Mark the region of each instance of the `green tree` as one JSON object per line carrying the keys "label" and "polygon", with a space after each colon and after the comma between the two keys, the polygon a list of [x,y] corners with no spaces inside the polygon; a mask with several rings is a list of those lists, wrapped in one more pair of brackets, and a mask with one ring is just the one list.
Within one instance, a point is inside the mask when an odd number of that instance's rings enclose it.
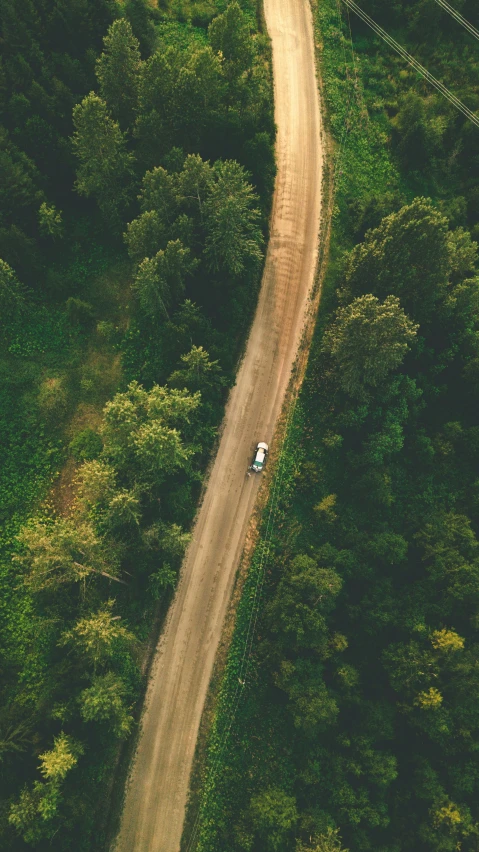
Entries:
{"label": "green tree", "polygon": [[407,643],[400,643],[387,647],[383,654],[383,660],[389,676],[393,689],[409,701],[413,701],[417,694],[426,692],[431,683],[436,683],[439,673],[438,661],[429,648],[425,648],[417,641],[411,641]]}
{"label": "green tree", "polygon": [[54,739],[54,745],[52,749],[40,755],[40,771],[46,781],[36,781],[31,789],[24,788],[18,801],[10,806],[9,821],[28,844],[35,845],[42,839],[52,839],[56,830],[54,821],[62,798],[61,793],[61,786],[66,776],[76,765],[79,758],[84,752],[81,743],[62,733]]}
{"label": "green tree", "polygon": [[217,162],[214,167],[215,178],[203,207],[206,233],[205,256],[210,269],[230,275],[237,276],[243,273],[247,267],[257,268],[262,259],[262,249],[263,239],[259,223],[261,216],[257,206],[258,198],[247,178],[245,170],[237,163],[233,161]]}
{"label": "green tree", "polygon": [[179,427],[191,422],[191,417],[198,408],[200,404],[201,395],[197,392],[192,394],[184,389],[173,389],[155,385],[148,394],[147,405],[147,411],[150,419],[160,419],[172,426]]}
{"label": "green tree", "polygon": [[187,546],[191,539],[191,533],[186,532],[177,524],[167,524],[158,522],[154,524],[144,531],[143,536],[143,540],[147,548],[155,553],[161,552],[167,557],[172,560],[177,561],[182,558]]}
{"label": "green tree", "polygon": [[75,434],[69,445],[69,450],[76,461],[91,461],[97,459],[101,452],[102,448],[102,441],[100,435],[93,429],[88,427],[80,431]]}
{"label": "green tree", "polygon": [[137,108],[139,80],[141,60],[138,41],[134,35],[129,21],[124,18],[119,18],[112,23],[104,40],[104,50],[96,64],[96,73],[100,88],[100,95],[105,100],[114,119],[119,122],[120,127],[126,129],[131,125]]}
{"label": "green tree", "polygon": [[278,852],[285,848],[285,844],[292,835],[298,820],[298,813],[295,798],[282,790],[273,788],[260,793],[252,798],[250,806],[251,819],[255,830],[267,850]]}
{"label": "green tree", "polygon": [[181,360],[182,364],[181,368],[173,372],[169,378],[168,383],[171,387],[186,388],[191,391],[203,391],[208,390],[212,387],[216,388],[223,384],[221,373],[221,369],[218,361],[210,361],[208,352],[206,352],[202,346],[197,347],[193,345],[189,352],[181,356]]}
{"label": "green tree", "polygon": [[295,727],[301,729],[309,737],[317,736],[318,731],[323,731],[335,724],[339,712],[339,708],[335,697],[325,684],[322,668],[316,660],[299,659],[294,662],[288,661],[282,661],[280,668],[274,679],[277,686],[288,694],[289,700],[288,708],[292,716]]}
{"label": "green tree", "polygon": [[18,717],[16,708],[8,707],[2,709],[0,715],[0,764],[10,755],[17,755],[23,753],[32,742],[32,733],[31,723],[27,720]]}
{"label": "green tree", "polygon": [[106,549],[88,521],[74,518],[57,518],[52,524],[35,518],[29,525],[24,527],[18,537],[23,551],[14,558],[24,569],[24,583],[36,593],[46,590],[55,590],[62,584],[80,583],[84,590],[87,578],[93,575],[100,575],[116,582],[124,582],[113,574],[116,569],[111,552],[107,553]]}
{"label": "green tree", "polygon": [[21,793],[19,799],[11,805],[8,820],[27,844],[35,846],[43,839],[51,839],[55,831],[53,820],[56,815],[59,802],[59,792],[56,786],[49,785],[36,781],[32,789],[24,788]]}
{"label": "green tree", "polygon": [[329,634],[326,617],[334,608],[336,598],[342,588],[342,580],[334,569],[320,567],[316,560],[306,555],[298,555],[292,561],[279,584],[275,597],[267,608],[269,622],[272,631],[283,635],[286,647],[314,649],[326,657],[329,653]]}
{"label": "green tree", "polygon": [[114,494],[110,500],[108,506],[107,518],[112,528],[118,532],[127,531],[133,527],[138,527],[140,523],[141,515],[140,501],[135,492],[125,489],[121,489]]}
{"label": "green tree", "polygon": [[187,423],[200,404],[199,393],[193,395],[184,390],[168,389],[156,385],[147,393],[138,383],[132,382],[125,393],[118,393],[104,408],[104,421],[102,430],[105,456],[121,471],[128,474],[135,483],[139,483],[140,490],[161,483],[165,476],[186,465],[194,450],[183,443],[178,427]]}
{"label": "green tree", "polygon": [[437,599],[441,606],[441,611],[444,618],[456,611],[463,619],[467,611],[474,612],[479,601],[479,545],[471,521],[467,516],[455,512],[439,513],[416,534],[416,540],[421,549],[423,562],[436,590]]}
{"label": "green tree", "polygon": [[175,81],[178,71],[178,64],[179,58],[176,51],[171,46],[166,49],[158,50],[146,61],[142,63],[139,80],[138,116],[136,121],[134,133],[139,143],[139,154],[141,162],[147,167],[156,166],[162,154],[168,151],[175,142],[175,135],[171,120],[175,94]]}
{"label": "green tree", "polygon": [[223,97],[224,80],[223,75],[222,62],[208,45],[193,52],[189,60],[187,68],[189,75],[194,81],[193,90],[188,93],[188,101],[184,104],[186,114],[188,115],[190,124],[195,120],[205,124],[209,112],[219,110]]}
{"label": "green tree", "polygon": [[233,80],[252,67],[254,52],[253,43],[248,20],[237,2],[231,2],[223,13],[217,16],[211,23],[208,30],[208,38],[214,51],[221,54],[224,58],[225,73],[228,79]]}
{"label": "green tree", "polygon": [[440,630],[433,631],[431,638],[431,642],[434,648],[444,654],[448,654],[460,651],[464,648],[464,638],[460,636],[454,631],[443,628]]}
{"label": "green tree", "polygon": [[63,236],[63,223],[61,211],[58,211],[55,205],[48,205],[45,201],[40,206],[38,215],[40,230],[46,236],[50,237],[54,240]]}
{"label": "green tree", "polygon": [[11,267],[7,263],[0,259],[0,327],[4,327],[16,319],[20,317],[25,308],[25,290],[20,283]]}
{"label": "green tree", "polygon": [[369,388],[379,385],[391,371],[400,365],[416,335],[418,327],[405,314],[396,297],[388,296],[382,304],[374,295],[366,295],[356,298],[353,302],[337,311],[336,320],[326,331],[323,341],[323,351],[331,355],[338,373],[338,380],[345,391],[355,397],[362,398],[367,395]]}
{"label": "green tree", "polygon": [[54,739],[54,745],[52,749],[43,753],[39,756],[40,764],[40,771],[43,777],[48,781],[59,782],[63,781],[66,776],[77,763],[79,757],[83,752],[83,746],[62,732],[59,736]]}
{"label": "green tree", "polygon": [[94,196],[105,218],[111,222],[114,227],[118,227],[121,213],[126,206],[131,196],[131,185],[133,174],[133,155],[127,152],[125,138],[118,125],[108,114],[106,103],[92,92],[81,103],[76,105],[73,111],[75,131],[73,138],[73,149],[80,162],[77,171],[76,190],[84,196]]}
{"label": "green tree", "polygon": [[106,405],[103,412],[103,419],[101,431],[104,441],[105,456],[112,461],[114,468],[121,469],[127,458],[132,436],[147,416],[148,393],[136,382],[131,382],[126,392],[116,394]]}
{"label": "green tree", "polygon": [[181,139],[185,148],[189,149],[201,147],[205,132],[213,120],[213,128],[217,127],[218,115],[224,112],[224,100],[223,93],[225,88],[222,59],[214,53],[209,46],[193,52],[184,66],[180,68],[176,76],[170,110],[170,120],[176,131],[175,137]]}
{"label": "green tree", "polygon": [[367,232],[364,242],[355,247],[351,253],[346,267],[346,287],[353,295],[372,294],[383,298],[392,294],[398,297],[406,312],[421,323],[430,321],[435,304],[445,294],[450,266],[450,252],[447,239],[448,223],[446,218],[434,207],[429,199],[419,197],[393,214],[384,218],[378,228]]}
{"label": "green tree", "polygon": [[177,572],[172,568],[170,564],[165,562],[158,567],[149,577],[149,587],[151,595],[154,600],[159,600],[164,596],[165,590],[175,588],[177,580]]}
{"label": "green tree", "polygon": [[35,846],[43,839],[52,839],[55,832],[55,826],[54,821],[60,801],[58,786],[35,781],[32,789],[24,788],[20,795],[19,800],[11,805],[8,820],[27,844]]}
{"label": "green tree", "polygon": [[165,226],[161,220],[157,210],[148,210],[143,213],[137,218],[128,224],[124,238],[128,248],[128,253],[133,260],[139,263],[145,258],[151,258],[161,249],[164,244],[165,234]]}
{"label": "green tree", "polygon": [[467,278],[471,278],[476,274],[478,259],[478,246],[477,242],[472,240],[470,232],[462,228],[458,228],[447,233],[447,243],[449,255],[450,271],[451,280],[457,284]]}
{"label": "green tree", "polygon": [[410,90],[400,101],[397,115],[392,119],[392,123],[398,134],[397,151],[407,169],[414,170],[423,170],[430,165],[431,156],[440,152],[442,141],[442,136],[446,128],[446,122],[442,116],[428,115],[428,101],[415,92]]}
{"label": "green tree", "polygon": [[80,504],[89,510],[99,504],[107,505],[115,493],[116,489],[116,476],[114,468],[103,460],[97,459],[93,459],[83,463],[79,469],[77,476],[78,493]]}
{"label": "green tree", "polygon": [[309,843],[305,843],[298,841],[296,852],[349,852],[349,850],[342,846],[341,839],[339,833],[339,829],[334,829],[330,827],[325,833],[310,839]]}
{"label": "green tree", "polygon": [[94,675],[91,686],[82,691],[79,698],[80,710],[83,719],[87,722],[107,722],[113,725],[115,733],[118,737],[124,737],[130,733],[133,723],[133,718],[125,705],[126,689],[124,682],[111,671],[103,675]]}
{"label": "green tree", "polygon": [[193,453],[193,449],[184,445],[178,430],[170,428],[157,420],[150,420],[142,425],[135,434],[132,441],[135,457],[138,464],[140,474],[149,481],[153,481],[157,484],[165,477],[179,469],[186,468],[187,464]]}
{"label": "green tree", "polygon": [[152,258],[145,258],[139,265],[133,284],[133,291],[137,294],[140,307],[145,315],[156,318],[162,313],[169,321],[169,313],[168,309],[171,301],[171,292],[167,281],[160,273],[160,265],[156,256]]}
{"label": "green tree", "polygon": [[165,228],[175,220],[179,210],[180,198],[178,194],[177,183],[174,176],[169,174],[167,170],[162,167],[157,167],[152,170],[145,173],[142,181],[142,185],[139,197],[141,208],[144,212],[154,210],[159,218],[159,221]]}
{"label": "green tree", "polygon": [[146,314],[156,318],[161,311],[169,319],[168,309],[175,303],[179,301],[183,292],[185,279],[192,271],[194,267],[194,262],[191,258],[190,250],[184,247],[179,240],[168,242],[165,249],[160,251],[152,258],[145,258],[140,264],[134,282],[134,289],[137,293],[141,307]]}
{"label": "green tree", "polygon": [[116,652],[131,648],[135,642],[135,637],[129,630],[120,623],[120,616],[114,616],[112,612],[115,600],[109,600],[96,612],[79,620],[72,629],[64,632],[59,642],[60,646],[71,645],[79,655],[92,663],[94,672],[102,665],[112,658]]}
{"label": "green tree", "polygon": [[415,704],[424,710],[437,710],[442,705],[443,697],[439,690],[435,687],[430,687],[430,688],[419,693],[416,697]]}
{"label": "green tree", "polygon": [[153,50],[157,40],[153,17],[154,11],[148,0],[127,0],[123,7],[124,15],[130,21],[134,35],[139,40],[142,56],[148,56]]}
{"label": "green tree", "polygon": [[0,126],[0,208],[2,212],[0,219],[1,224],[14,221],[18,223],[26,213],[29,218],[33,211],[37,210],[44,197],[41,187],[41,174],[32,159],[12,142],[5,127]]}
{"label": "green tree", "polygon": [[195,220],[203,225],[203,208],[213,183],[214,175],[214,171],[209,162],[204,160],[198,155],[188,155],[178,176],[178,191],[182,201],[189,213],[193,215]]}

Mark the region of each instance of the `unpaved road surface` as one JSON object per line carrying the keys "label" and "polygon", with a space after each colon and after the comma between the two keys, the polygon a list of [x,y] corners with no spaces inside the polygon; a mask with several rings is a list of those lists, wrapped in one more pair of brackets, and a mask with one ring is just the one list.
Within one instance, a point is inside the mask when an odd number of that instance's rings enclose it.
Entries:
{"label": "unpaved road surface", "polygon": [[265,0],[266,25],[272,41],[277,133],[277,176],[270,239],[259,301],[245,356],[228,403],[220,445],[182,570],[180,582],[155,657],[142,720],[142,731],[127,790],[119,837],[114,848],[119,852],[179,852],[190,775],[200,720],[226,612],[260,478],[245,476],[257,441],[272,441],[302,332],[316,266],[321,200],[322,165],[319,103],[315,70],[313,31],[309,0]]}

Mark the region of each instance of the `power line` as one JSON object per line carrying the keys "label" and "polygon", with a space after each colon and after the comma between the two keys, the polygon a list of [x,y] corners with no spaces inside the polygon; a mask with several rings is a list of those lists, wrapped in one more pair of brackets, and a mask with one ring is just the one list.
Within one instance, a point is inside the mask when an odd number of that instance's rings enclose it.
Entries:
{"label": "power line", "polygon": [[[356,95],[360,94],[360,88],[356,66],[351,28],[348,9],[348,19],[351,49],[356,86],[349,76],[345,45],[346,38],[343,34],[343,23],[340,0],[336,0],[339,40],[343,50],[344,68],[345,79],[347,84],[351,82]],[[336,182],[336,172],[342,173],[340,169],[342,157],[346,146],[346,138],[349,132],[349,123],[350,117],[353,107],[353,102],[351,86],[347,85],[347,100],[344,117],[342,123],[342,129],[339,139],[339,147],[335,154],[333,163],[333,182]],[[368,119],[370,118],[363,101],[363,109]]]}
{"label": "power line", "polygon": [[[349,118],[352,108],[351,92],[349,86],[347,88],[347,100],[345,117],[343,123],[342,132],[339,141],[339,149],[337,155],[337,161],[339,162],[341,158],[343,147],[348,129]],[[349,81],[348,66],[345,47],[345,38],[343,34],[343,25],[340,0],[336,0],[339,39],[343,51],[344,69],[345,79],[348,84]]]}
{"label": "power line", "polygon": [[463,114],[466,118],[479,127],[479,116],[474,113],[441,82],[436,78],[410,54],[394,39],[355,3],[354,0],[342,0],[350,8],[378,35],[417,71],[423,77],[432,85]]}
{"label": "power line", "polygon": [[468,21],[453,7],[445,0],[435,0],[435,2],[448,12],[459,23],[474,37],[479,41],[479,31]]}

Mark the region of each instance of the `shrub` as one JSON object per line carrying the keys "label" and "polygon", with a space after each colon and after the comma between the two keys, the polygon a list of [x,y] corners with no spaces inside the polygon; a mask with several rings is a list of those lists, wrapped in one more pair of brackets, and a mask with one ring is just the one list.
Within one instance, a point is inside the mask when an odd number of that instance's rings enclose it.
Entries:
{"label": "shrub", "polygon": [[103,447],[103,443],[100,435],[91,428],[87,428],[77,433],[73,438],[69,445],[69,449],[74,458],[78,461],[90,461],[96,459],[100,454]]}
{"label": "shrub", "polygon": [[63,419],[67,413],[68,403],[68,395],[65,387],[63,378],[59,377],[51,377],[46,379],[41,383],[38,398],[38,402],[41,413],[45,420],[49,423]]}

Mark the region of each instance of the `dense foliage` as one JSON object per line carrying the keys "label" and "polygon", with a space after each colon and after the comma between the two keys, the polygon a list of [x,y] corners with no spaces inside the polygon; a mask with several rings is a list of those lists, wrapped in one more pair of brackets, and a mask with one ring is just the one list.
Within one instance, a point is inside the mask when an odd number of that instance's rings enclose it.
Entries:
{"label": "dense foliage", "polygon": [[[352,55],[347,15],[342,36],[335,2],[318,6],[317,33],[332,130],[340,144],[336,150],[336,191],[331,258],[317,332],[301,396],[280,463],[261,543],[246,584],[210,744],[198,849],[261,852],[368,850],[376,852],[479,850],[479,683],[477,679],[479,590],[478,495],[479,429],[479,289],[477,233],[477,129],[421,83],[360,25],[351,20],[355,51]],[[479,104],[479,60],[476,48],[433,2],[362,3],[427,65],[434,58],[433,71],[473,108]],[[265,590],[253,657],[246,667],[262,574],[266,564]],[[474,20],[475,4],[464,2],[460,9]]]}
{"label": "dense foliage", "polygon": [[258,30],[254,5],[199,3],[154,6],[144,0],[60,0],[56,3],[0,0],[0,446],[0,670],[0,848],[14,852],[26,849],[98,850],[105,841],[108,794],[121,743],[135,730],[135,714],[144,684],[141,673],[151,628],[171,597],[225,399],[253,311],[260,276],[274,173],[272,103],[268,41]]}

